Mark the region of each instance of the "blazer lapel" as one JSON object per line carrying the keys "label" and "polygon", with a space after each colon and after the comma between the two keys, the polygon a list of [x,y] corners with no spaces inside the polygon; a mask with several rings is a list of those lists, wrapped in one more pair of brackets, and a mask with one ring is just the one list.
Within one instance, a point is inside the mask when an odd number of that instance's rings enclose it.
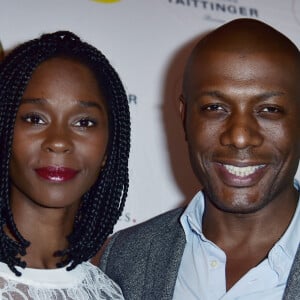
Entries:
{"label": "blazer lapel", "polygon": [[143,299],[152,300],[154,299],[159,300],[170,300],[172,299],[178,272],[185,245],[185,234],[177,218],[176,225],[171,226],[166,230],[162,230],[162,232],[154,236],[150,243],[151,244],[146,269],[146,284],[144,287]]}
{"label": "blazer lapel", "polygon": [[297,252],[295,256],[293,264],[289,275],[283,297],[284,300],[293,299],[300,299],[300,250],[300,246],[299,244]]}

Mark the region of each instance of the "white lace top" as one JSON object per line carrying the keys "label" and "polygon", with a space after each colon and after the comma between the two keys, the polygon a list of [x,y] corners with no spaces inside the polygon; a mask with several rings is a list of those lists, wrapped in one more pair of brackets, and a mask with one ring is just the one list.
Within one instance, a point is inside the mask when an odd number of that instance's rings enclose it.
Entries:
{"label": "white lace top", "polygon": [[24,268],[26,269],[17,268],[23,274],[19,278],[10,270],[6,264],[0,262],[0,300],[7,300],[75,300],[96,300],[100,299],[111,300],[123,300],[122,292],[118,285],[115,283],[97,267],[88,262],[84,262],[71,271],[66,271],[66,268],[52,269],[36,269]]}

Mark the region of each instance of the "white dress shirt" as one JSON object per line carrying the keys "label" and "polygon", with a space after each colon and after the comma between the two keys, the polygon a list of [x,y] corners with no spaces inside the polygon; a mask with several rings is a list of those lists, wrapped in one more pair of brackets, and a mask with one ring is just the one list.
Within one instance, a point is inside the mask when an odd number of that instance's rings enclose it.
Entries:
{"label": "white dress shirt", "polygon": [[[247,272],[230,290],[226,291],[226,278],[225,274],[226,260],[226,255],[219,247],[205,237],[202,231],[202,218],[205,203],[203,193],[198,192],[186,209],[180,220],[185,232],[187,242],[184,251],[175,287],[173,300],[231,300],[235,299],[244,300],[270,300],[281,299],[283,294],[292,263],[297,250],[300,239],[300,207],[299,203],[290,225],[287,230],[281,238],[273,247],[270,251],[268,257],[258,265]],[[299,191],[299,183],[295,180],[295,186]]]}

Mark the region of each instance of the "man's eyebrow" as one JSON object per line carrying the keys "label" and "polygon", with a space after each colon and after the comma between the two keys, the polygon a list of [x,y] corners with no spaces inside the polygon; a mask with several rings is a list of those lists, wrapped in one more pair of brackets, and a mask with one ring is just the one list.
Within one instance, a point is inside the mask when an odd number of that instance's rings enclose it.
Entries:
{"label": "man's eyebrow", "polygon": [[[204,91],[200,93],[198,97],[209,96],[216,98],[223,99],[224,99],[227,97],[226,94],[222,93],[223,92],[212,90],[214,91]],[[265,92],[261,92],[263,93],[257,95],[257,98],[264,99],[272,98],[273,97],[277,97],[285,95],[285,93],[280,91],[269,91]]]}
{"label": "man's eyebrow", "polygon": [[259,98],[263,99],[267,99],[269,98],[281,96],[285,95],[285,93],[284,92],[276,91],[268,91],[270,92],[265,92],[259,95]]}
{"label": "man's eyebrow", "polygon": [[226,95],[219,91],[213,90],[211,91],[203,91],[199,93],[198,97],[200,98],[206,96],[214,97],[215,98],[219,98],[221,99],[226,98]]}
{"label": "man's eyebrow", "polygon": [[[42,105],[47,103],[50,101],[44,98],[22,98],[20,105],[25,104],[38,104]],[[92,107],[99,108],[97,109],[103,110],[103,108],[98,102],[94,101],[90,100],[92,101],[75,100],[75,101],[79,106],[84,107],[88,107],[86,108]]]}

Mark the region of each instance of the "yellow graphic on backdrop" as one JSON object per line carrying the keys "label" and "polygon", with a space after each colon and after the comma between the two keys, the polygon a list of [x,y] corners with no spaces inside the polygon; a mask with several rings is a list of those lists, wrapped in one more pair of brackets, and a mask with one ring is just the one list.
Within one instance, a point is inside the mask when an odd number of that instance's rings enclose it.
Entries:
{"label": "yellow graphic on backdrop", "polygon": [[118,2],[121,0],[92,0],[92,1],[100,3],[109,3],[107,4],[112,3]]}

